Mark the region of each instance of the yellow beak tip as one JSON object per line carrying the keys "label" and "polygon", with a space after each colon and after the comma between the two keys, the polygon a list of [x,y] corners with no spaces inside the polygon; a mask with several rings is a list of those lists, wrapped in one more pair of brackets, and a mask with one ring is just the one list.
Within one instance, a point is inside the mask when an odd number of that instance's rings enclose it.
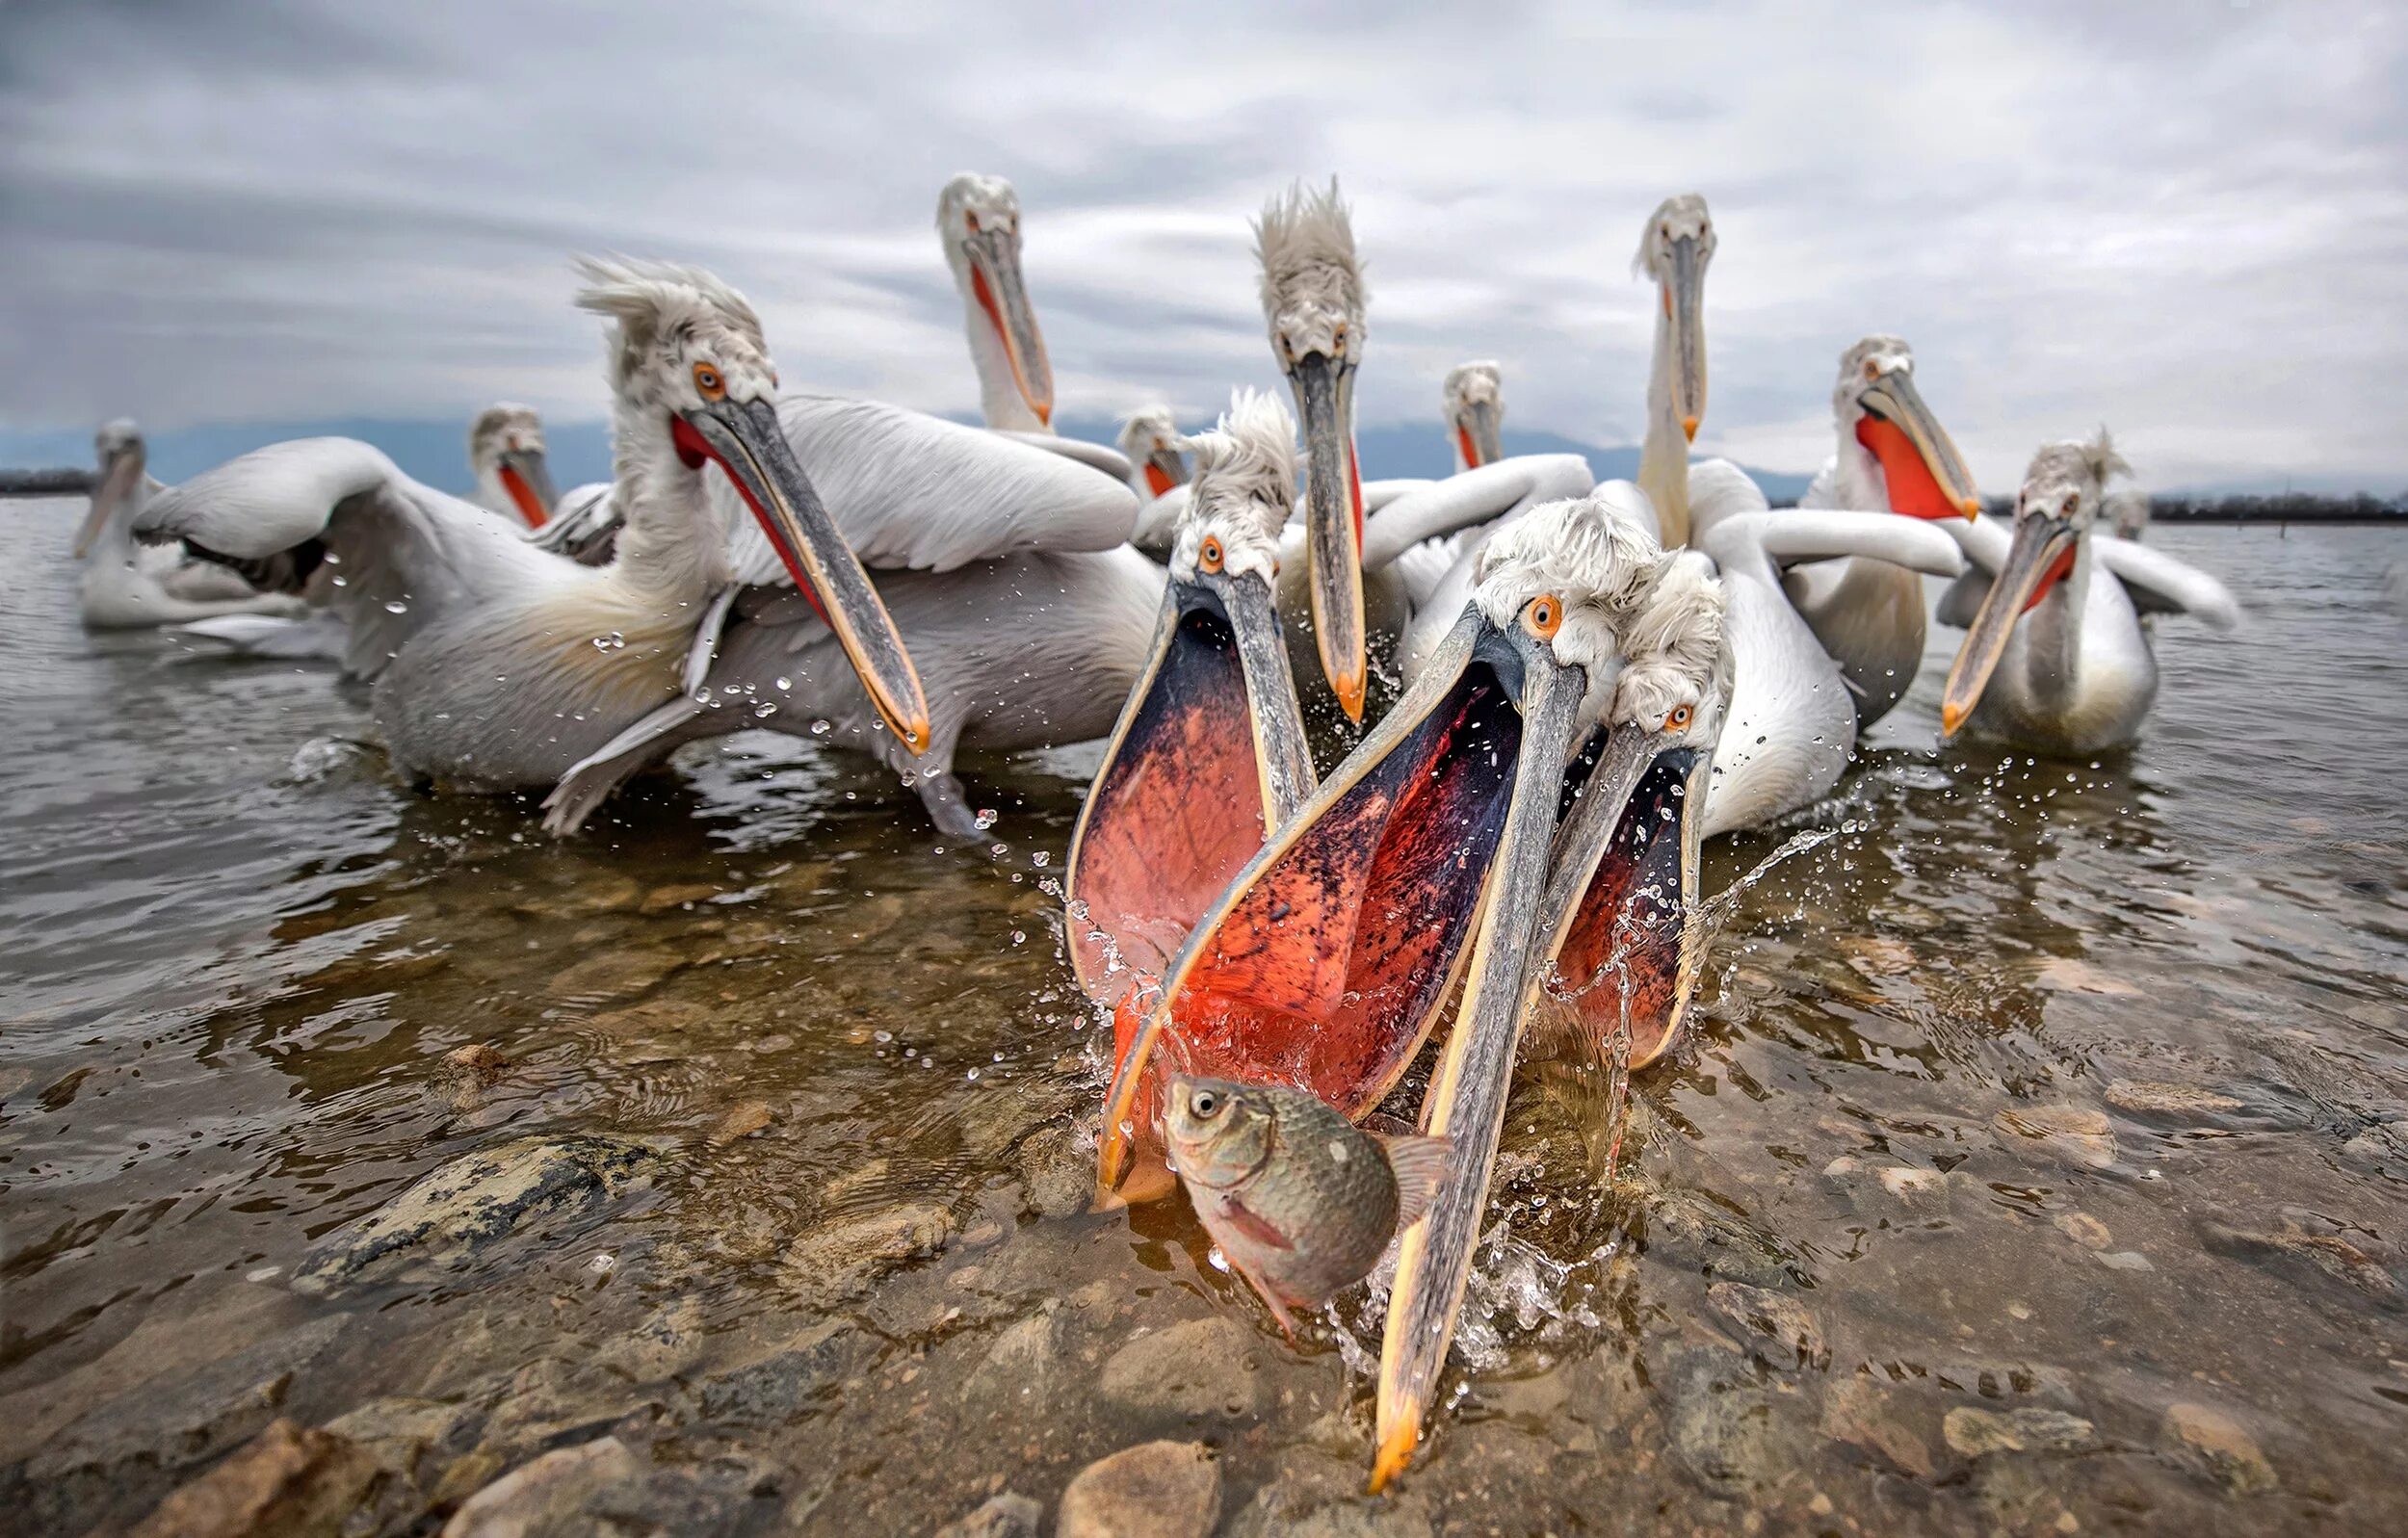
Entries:
{"label": "yellow beak tip", "polygon": [[1382,1494],[1386,1486],[1402,1473],[1412,1459],[1417,1439],[1414,1426],[1407,1426],[1402,1432],[1390,1438],[1378,1449],[1369,1486],[1369,1494],[1375,1495]]}
{"label": "yellow beak tip", "polygon": [[1969,712],[1964,708],[1951,704],[1943,707],[1942,719],[1944,737],[1953,737],[1961,727]]}
{"label": "yellow beak tip", "polygon": [[1960,506],[1969,522],[1976,520],[1981,509],[1979,498],[1969,495],[1961,500]]}
{"label": "yellow beak tip", "polygon": [[1367,687],[1365,679],[1360,675],[1332,680],[1333,690],[1341,706],[1350,720],[1359,724],[1362,717]]}
{"label": "yellow beak tip", "polygon": [[1701,420],[1695,416],[1688,416],[1683,418],[1683,426],[1687,441],[1693,444]]}

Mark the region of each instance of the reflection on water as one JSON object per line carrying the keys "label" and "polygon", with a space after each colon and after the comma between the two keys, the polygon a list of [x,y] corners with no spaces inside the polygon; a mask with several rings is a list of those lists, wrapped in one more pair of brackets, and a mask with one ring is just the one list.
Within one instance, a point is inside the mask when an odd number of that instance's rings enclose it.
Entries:
{"label": "reflection on water", "polygon": [[[688,756],[564,845],[541,840],[526,803],[424,798],[385,780],[362,706],[320,672],[182,658],[160,637],[92,639],[74,629],[62,518],[0,573],[0,932],[7,953],[0,1076],[0,1529],[50,1532],[127,1521],[279,1413],[355,1435],[385,1462],[379,1530],[406,1532],[527,1457],[612,1434],[646,1452],[646,1479],[615,1496],[633,1531],[927,1531],[1007,1487],[1048,1503],[1085,1463],[1150,1435],[1205,1439],[1219,1450],[1231,1531],[1277,1531],[1360,1491],[1376,1298],[1344,1299],[1300,1345],[1280,1340],[1178,1203],[1090,1217],[1079,1120],[1101,1089],[1098,1039],[1064,962],[1051,896],[1092,748],[970,767],[992,833],[948,848],[884,770],[781,739],[738,739]],[[1603,1071],[1546,1061],[1522,1073],[1460,1355],[1473,1362],[1389,1520],[1402,1530],[1602,1531],[1670,1517],[1683,1529],[2024,1531],[2396,1528],[2408,1374],[2399,1243],[2408,1168],[2408,917],[2395,766],[2408,743],[2408,633],[2380,591],[2401,537],[2367,530],[2165,531],[2163,543],[2233,580],[2256,613],[2236,640],[2163,625],[2164,696],[2138,752],[2075,765],[1933,747],[1936,665],[1832,800],[1790,826],[1710,847],[1708,887],[1727,886],[1802,827],[1857,827],[1767,871],[1727,917],[1688,1050],[1637,1081],[1632,1137],[1607,1182]],[[659,1178],[455,1268],[321,1297],[288,1285],[312,1245],[461,1154],[577,1134],[660,1150]],[[1176,1327],[1204,1366],[1143,1371],[1142,1342]]]}

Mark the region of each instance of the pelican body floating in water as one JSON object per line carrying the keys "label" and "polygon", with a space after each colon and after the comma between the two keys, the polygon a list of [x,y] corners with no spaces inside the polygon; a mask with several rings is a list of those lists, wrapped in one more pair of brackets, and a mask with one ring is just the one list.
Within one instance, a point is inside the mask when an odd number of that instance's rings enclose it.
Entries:
{"label": "pelican body floating in water", "polygon": [[2142,613],[2187,612],[2227,629],[2238,621],[2238,608],[2221,583],[2154,549],[2100,536],[2094,527],[2107,506],[2107,482],[2129,470],[2104,427],[2090,440],[2050,443],[2035,452],[2018,494],[2011,538],[1992,529],[1967,551],[1980,570],[1951,589],[1940,608],[1943,622],[1968,627],[1942,695],[1943,729],[1951,737],[1963,731],[2041,752],[2080,756],[2125,745],[2134,741],[2158,691],[2159,674]]}
{"label": "pelican body floating in water", "polygon": [[86,628],[93,630],[144,629],[221,617],[273,618],[278,624],[302,611],[294,597],[261,591],[223,566],[193,559],[182,551],[146,546],[136,539],[135,527],[149,504],[164,488],[146,473],[146,443],[133,422],[119,419],[104,424],[95,434],[95,471],[0,471],[0,497],[46,497],[89,494],[90,509],[76,536],[72,554],[85,564],[78,583],[79,613]]}
{"label": "pelican body floating in water", "polygon": [[414,482],[371,446],[341,438],[301,439],[246,455],[152,501],[136,532],[227,563],[277,590],[297,591],[327,566],[327,602],[348,622],[348,667],[373,682],[373,710],[398,768],[469,790],[505,790],[551,784],[583,756],[680,690],[680,666],[704,608],[725,582],[724,530],[705,492],[705,477],[722,474],[832,631],[869,697],[898,735],[924,743],[929,727],[923,691],[881,603],[790,449],[773,406],[774,372],[750,305],[710,274],[670,264],[587,262],[580,304],[615,323],[608,352],[621,532],[611,564],[588,568],[535,547],[482,509]]}

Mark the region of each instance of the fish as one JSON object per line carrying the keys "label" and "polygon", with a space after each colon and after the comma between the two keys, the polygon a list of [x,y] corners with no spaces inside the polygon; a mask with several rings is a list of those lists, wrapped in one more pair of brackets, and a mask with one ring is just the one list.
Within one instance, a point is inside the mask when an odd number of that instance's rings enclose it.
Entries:
{"label": "fish", "polygon": [[1309,1091],[1286,1086],[1181,1076],[1170,1080],[1165,1122],[1166,1152],[1199,1217],[1226,1259],[1261,1296],[1289,1337],[1296,1335],[1291,1309],[1315,1307],[1370,1273],[1392,1238],[1423,1214],[1452,1154],[1452,1139],[1407,1134],[1382,1136],[1362,1130]]}

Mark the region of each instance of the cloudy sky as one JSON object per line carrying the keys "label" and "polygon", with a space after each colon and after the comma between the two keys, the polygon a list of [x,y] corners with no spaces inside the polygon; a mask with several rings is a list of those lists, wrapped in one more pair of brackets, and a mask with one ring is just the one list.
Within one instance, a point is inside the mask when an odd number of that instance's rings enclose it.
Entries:
{"label": "cloudy sky", "polygon": [[1929,398],[1991,489],[2010,487],[2033,443],[2109,422],[2151,484],[2207,484],[2296,473],[2396,489],[2408,481],[2408,6],[2322,0],[1698,7],[1484,4],[1397,21],[1386,5],[1204,5],[1168,20],[1101,4],[1056,11],[983,3],[355,4],[335,0],[0,0],[0,319],[13,342],[0,380],[0,427],[48,429],[131,412],[152,426],[327,417],[457,418],[501,395],[574,419],[602,414],[594,323],[567,307],[569,251],[616,250],[702,261],[753,296],[788,379],[954,412],[977,407],[959,313],[931,226],[935,190],[958,169],[1011,176],[1025,204],[1026,264],[1067,414],[1103,415],[1156,398],[1201,415],[1234,383],[1272,381],[1250,274],[1248,216],[1293,176],[1342,176],[1374,290],[1360,408],[1367,421],[1433,420],[1444,369],[1468,355],[1505,361],[1509,421],[1611,446],[1639,433],[1651,297],[1628,271],[1643,220],[1666,193],[1704,191],[1721,239],[1706,290],[1713,394],[1699,447],[1776,468],[1812,468],[1830,449],[1829,383],[1840,349],[1869,329],[1907,335]]}

